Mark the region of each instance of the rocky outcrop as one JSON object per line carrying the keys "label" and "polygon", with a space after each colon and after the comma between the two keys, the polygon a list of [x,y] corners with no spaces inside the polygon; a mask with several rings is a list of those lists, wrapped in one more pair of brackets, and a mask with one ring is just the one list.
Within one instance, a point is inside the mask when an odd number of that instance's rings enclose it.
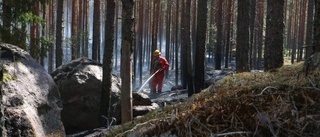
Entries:
{"label": "rocky outcrop", "polygon": [[160,107],[159,106],[157,103],[153,103],[149,97],[149,96],[143,93],[139,92],[133,92],[133,109],[132,107],[133,112],[133,116],[134,118],[140,116],[144,115]]}
{"label": "rocky outcrop", "polygon": [[145,94],[140,92],[133,92],[133,106],[148,106],[152,105],[152,103],[148,95]]}
{"label": "rocky outcrop", "polygon": [[64,128],[60,117],[60,113],[62,106],[58,89],[51,76],[46,72],[44,68],[35,61],[28,53],[13,45],[1,43],[0,46],[0,65],[1,87],[0,118],[1,116],[0,125],[0,136],[19,136],[24,137],[36,136],[40,137],[45,136],[65,136]]}
{"label": "rocky outcrop", "polygon": [[[51,74],[59,88],[59,89],[63,103],[63,109],[61,113],[62,120],[67,134],[70,134],[86,130],[97,128],[100,126],[99,117],[100,119],[100,99],[102,87],[102,65],[98,62],[85,58],[78,58],[65,65],[59,67]],[[120,80],[117,76],[113,75],[112,80],[111,106],[110,111],[110,117],[114,117],[117,119],[116,124],[120,122],[120,91]]]}
{"label": "rocky outcrop", "polygon": [[[58,86],[61,96],[63,103],[63,109],[61,115],[64,126],[67,134],[74,134],[74,133],[90,131],[93,129],[97,129],[100,125],[100,102],[102,82],[102,65],[95,61],[85,58],[78,58],[65,65],[59,67],[51,74]],[[119,78],[115,75],[113,75],[112,80],[112,89],[110,105],[109,112],[109,117],[117,120],[112,124],[121,124],[121,101],[120,99],[121,95],[120,88],[121,82]],[[133,106],[140,106],[138,107],[133,107],[134,116],[138,116],[143,115],[157,108],[157,105],[152,103],[148,96],[142,93],[133,93]],[[111,120],[109,118],[109,123]]]}

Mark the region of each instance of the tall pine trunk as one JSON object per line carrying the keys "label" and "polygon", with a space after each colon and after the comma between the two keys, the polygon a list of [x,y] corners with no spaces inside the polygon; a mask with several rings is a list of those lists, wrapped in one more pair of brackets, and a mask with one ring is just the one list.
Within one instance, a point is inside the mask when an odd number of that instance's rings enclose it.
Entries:
{"label": "tall pine trunk", "polygon": [[176,0],[176,6],[175,21],[175,29],[176,27],[175,32],[175,69],[176,67],[175,76],[175,85],[178,85],[179,77],[179,61],[178,56],[179,58],[178,54],[179,48],[179,18],[180,16],[179,11],[180,5],[179,7],[180,3],[179,5],[180,0]]}
{"label": "tall pine trunk", "polygon": [[[187,55],[187,49],[186,44],[188,40],[187,41],[188,35],[187,37],[188,33],[190,35],[190,33],[186,32],[190,30],[187,30],[187,24],[190,25],[190,23],[187,23],[186,16],[186,0],[182,0],[181,9],[181,29],[180,27],[181,35],[181,40],[182,38],[181,45],[180,57],[181,61],[180,67],[181,72],[180,77],[181,75],[181,83],[183,88],[186,89],[187,89],[187,74],[188,76],[187,67],[187,56],[191,56],[189,55]],[[189,9],[188,12],[190,12]]]}
{"label": "tall pine trunk", "polygon": [[[103,74],[102,85],[101,100],[100,115],[109,118],[109,114],[108,113],[110,109],[110,102],[111,98],[110,96],[112,91],[111,87],[112,83],[112,75],[114,46],[114,26],[115,8],[115,4],[114,0],[107,0],[106,19],[108,19],[105,23],[105,33],[106,31],[103,59]],[[107,121],[107,120],[101,117],[100,118],[100,126],[105,126]]]}
{"label": "tall pine trunk", "polygon": [[[40,52],[37,38],[38,28],[39,26],[37,21],[33,20],[31,23],[30,32],[30,54],[34,59],[38,61],[40,58],[39,59]],[[34,6],[32,8],[32,14],[37,15],[35,16],[39,16],[39,3],[35,1],[33,1]]]}
{"label": "tall pine trunk", "polygon": [[240,0],[242,1],[238,1],[238,9],[237,28],[237,37],[236,56],[236,69],[237,73],[244,72],[248,72],[249,70],[249,59],[248,55],[249,51],[249,16],[250,0]]}
{"label": "tall pine trunk", "polygon": [[[54,23],[55,21],[54,20],[55,6],[54,1],[50,1],[49,8],[50,15],[49,16],[49,37],[53,37],[54,35],[55,30]],[[53,58],[54,49],[54,45],[52,44],[50,44],[48,54],[49,54],[48,61],[48,72],[50,73],[52,72],[54,68],[53,64],[55,63],[53,63],[54,57]]]}
{"label": "tall pine trunk", "polygon": [[312,52],[312,34],[313,24],[314,8],[314,1],[316,0],[308,0],[308,4],[307,19],[306,37],[306,52],[305,59],[306,59],[311,56]]}
{"label": "tall pine trunk", "polygon": [[231,25],[232,12],[231,12],[233,4],[232,0],[228,0],[227,13],[226,30],[227,28],[226,35],[227,35],[226,38],[226,50],[225,55],[226,53],[225,58],[225,68],[228,68],[229,67],[230,47],[230,36],[231,28],[229,27],[233,27]]}
{"label": "tall pine trunk", "polygon": [[[171,58],[169,50],[170,50],[171,46],[170,47],[171,43],[171,39],[169,38],[171,38],[170,34],[171,30],[170,32],[171,28],[171,6],[172,2],[171,0],[167,0],[167,6],[166,21],[166,45],[165,43],[166,47],[166,53],[165,51],[166,55],[165,56],[168,61],[171,61]],[[168,77],[168,75],[169,71],[166,71],[166,77]]]}
{"label": "tall pine trunk", "polygon": [[207,19],[207,0],[200,0],[199,2],[198,0],[197,25],[197,32],[196,41],[197,45],[195,51],[195,72],[197,72],[194,79],[195,85],[195,93],[199,93],[205,86],[204,80],[205,62],[205,53],[206,39]]}
{"label": "tall pine trunk", "polygon": [[313,37],[314,41],[313,42],[313,53],[320,52],[320,32],[319,34],[320,30],[320,2],[319,0],[315,0],[315,11],[314,22],[313,26],[314,24],[313,28],[314,26]]}
{"label": "tall pine trunk", "polygon": [[267,10],[266,29],[265,50],[265,56],[264,60],[265,60],[264,66],[264,70],[267,71],[271,71],[280,67],[283,65],[283,36],[284,26],[283,22],[284,16],[284,0],[267,0]]}
{"label": "tall pine trunk", "polygon": [[222,30],[223,32],[222,17],[222,6],[223,0],[219,0],[217,1],[218,5],[217,4],[218,8],[217,21],[216,19],[217,23],[217,42],[215,48],[215,69],[217,70],[221,70],[222,48],[222,37],[223,33]]}
{"label": "tall pine trunk", "polygon": [[72,32],[71,36],[72,34],[71,43],[72,41],[71,46],[71,58],[72,60],[77,58],[78,56],[78,47],[79,45],[78,40],[79,34],[78,36],[79,31],[78,33],[79,11],[78,13],[79,7],[79,1],[77,0],[73,0],[72,5],[72,27],[71,34]]}
{"label": "tall pine trunk", "polygon": [[251,69],[255,69],[256,68],[255,64],[256,56],[256,45],[254,43],[254,34],[255,30],[254,32],[255,25],[254,25],[256,13],[256,0],[250,0],[250,12],[249,16],[250,15],[249,19],[250,19],[249,27],[250,31],[250,36],[249,40],[250,40],[249,44],[250,50],[249,54],[250,58],[249,57],[250,61],[250,67]]}
{"label": "tall pine trunk", "polygon": [[3,0],[2,7],[3,12],[2,15],[2,23],[3,27],[1,31],[2,35],[1,36],[1,41],[6,42],[4,43],[8,43],[10,42],[11,34],[11,13],[12,15],[11,10],[11,2],[13,1],[9,0]]}
{"label": "tall pine trunk", "polygon": [[94,0],[94,12],[93,29],[93,37],[92,58],[94,60],[98,60],[98,50],[100,43],[100,11],[101,7],[100,4],[100,0]]}
{"label": "tall pine trunk", "polygon": [[306,13],[306,6],[307,0],[302,0],[300,4],[300,17],[299,26],[298,43],[298,49],[299,53],[298,51],[297,62],[298,62],[302,60],[304,44],[305,36],[305,29]]}
{"label": "tall pine trunk", "polygon": [[124,123],[131,121],[133,116],[132,111],[132,49],[134,45],[133,44],[133,17],[132,19],[133,13],[133,0],[122,0],[122,40],[121,61],[121,70],[120,70],[122,82],[121,89],[121,118],[121,122]]}
{"label": "tall pine trunk", "polygon": [[60,67],[58,66],[62,65],[63,60],[63,56],[62,41],[63,33],[62,29],[63,23],[63,8],[64,0],[58,0],[57,3],[58,3],[57,6],[57,16],[56,33],[56,67]]}
{"label": "tall pine trunk", "polygon": [[143,63],[143,53],[142,55],[143,49],[143,40],[144,24],[144,16],[145,8],[144,4],[145,4],[144,0],[140,0],[139,3],[139,19],[138,26],[139,28],[137,33],[138,33],[136,38],[138,39],[137,45],[136,46],[138,47],[139,51],[139,67],[138,69],[140,73],[139,74],[139,84],[141,87],[142,83],[143,65],[142,67]]}
{"label": "tall pine trunk", "polygon": [[264,18],[264,0],[259,0],[258,5],[259,6],[258,10],[257,23],[258,21],[257,38],[257,48],[258,46],[257,51],[258,49],[257,55],[258,53],[257,62],[257,68],[258,70],[262,69],[262,55],[263,39],[262,41],[263,37],[263,32],[264,20],[263,22]]}

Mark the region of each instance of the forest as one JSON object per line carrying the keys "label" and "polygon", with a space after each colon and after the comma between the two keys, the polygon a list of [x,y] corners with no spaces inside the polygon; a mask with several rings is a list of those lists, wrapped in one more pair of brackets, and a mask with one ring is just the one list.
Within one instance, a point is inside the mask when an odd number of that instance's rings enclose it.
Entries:
{"label": "forest", "polygon": [[[103,83],[110,86],[111,73],[118,70],[122,79],[122,92],[131,94],[133,85],[141,85],[143,81],[144,69],[149,70],[153,51],[159,49],[170,64],[170,70],[175,70],[175,85],[181,84],[191,94],[198,93],[205,88],[205,70],[208,65],[213,65],[215,70],[228,69],[233,69],[238,73],[256,70],[273,71],[286,63],[291,64],[305,60],[313,54],[320,51],[320,13],[320,1],[311,0],[173,0],[52,0],[1,0],[1,10],[0,41],[16,45],[24,49],[50,73],[56,68],[73,60],[80,57],[86,57],[103,63]],[[104,86],[104,97],[108,97],[108,86]],[[126,96],[127,101],[127,106],[130,106],[130,96]],[[122,121],[129,121],[130,117]],[[232,61],[237,62],[232,65]]]}

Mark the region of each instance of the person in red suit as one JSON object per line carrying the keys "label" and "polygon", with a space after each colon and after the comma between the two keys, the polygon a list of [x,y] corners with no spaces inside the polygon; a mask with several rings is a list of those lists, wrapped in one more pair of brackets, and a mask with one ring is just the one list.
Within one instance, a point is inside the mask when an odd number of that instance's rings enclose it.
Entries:
{"label": "person in red suit", "polygon": [[[152,74],[156,73],[153,78],[152,81],[152,86],[151,93],[157,93],[155,92],[161,93],[162,91],[163,82],[165,71],[168,69],[169,65],[168,61],[163,57],[161,55],[160,57],[161,53],[159,50],[155,50],[153,54],[153,58],[151,64]],[[155,89],[157,89],[156,87],[158,86],[158,90]]]}

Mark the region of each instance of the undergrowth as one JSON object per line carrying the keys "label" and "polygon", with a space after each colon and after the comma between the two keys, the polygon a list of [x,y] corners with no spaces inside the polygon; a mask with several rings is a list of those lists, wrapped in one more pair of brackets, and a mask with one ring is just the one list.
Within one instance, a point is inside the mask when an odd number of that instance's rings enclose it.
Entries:
{"label": "undergrowth", "polygon": [[320,136],[320,131],[317,130],[320,128],[320,97],[319,82],[320,75],[319,71],[313,73],[307,76],[303,72],[303,63],[298,63],[293,65],[280,67],[277,72],[248,72],[230,75],[225,77],[200,93],[193,96],[183,103],[164,107],[150,113],[141,118],[110,130],[106,136],[238,136],[312,136]]}

